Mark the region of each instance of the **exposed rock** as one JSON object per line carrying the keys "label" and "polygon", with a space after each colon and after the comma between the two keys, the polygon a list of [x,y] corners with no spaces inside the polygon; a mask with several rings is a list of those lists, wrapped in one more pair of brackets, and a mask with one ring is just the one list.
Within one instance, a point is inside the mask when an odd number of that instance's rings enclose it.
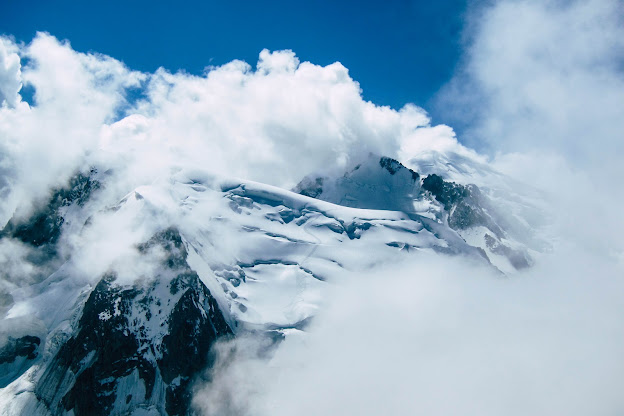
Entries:
{"label": "exposed rock", "polygon": [[483,197],[478,187],[472,184],[467,185],[463,185],[448,181],[444,181],[440,176],[433,174],[423,178],[423,189],[429,191],[448,213],[448,223],[451,228],[458,230],[463,230],[471,227],[480,226],[485,226],[499,237],[503,235],[503,231],[491,219],[489,215],[484,208],[485,202]]}
{"label": "exposed rock", "polygon": [[[90,176],[79,173],[72,177],[66,187],[55,189],[51,192],[51,196],[47,203],[34,212],[29,218],[23,221],[11,219],[0,233],[0,237],[11,237],[36,247],[54,245],[60,236],[64,219],[60,211],[61,207],[69,206],[74,203],[82,207],[90,197],[92,193],[99,188],[100,184]],[[91,174],[97,172],[92,169]]]}
{"label": "exposed rock", "polygon": [[32,364],[34,360],[39,357],[41,340],[38,336],[29,335],[18,337],[8,337],[0,348],[0,388],[3,388],[25,372]]}
{"label": "exposed rock", "polygon": [[379,161],[380,166],[386,169],[392,175],[403,169],[408,170],[411,174],[414,181],[418,180],[420,177],[418,173],[406,167],[396,160],[388,157],[381,157]]}
{"label": "exposed rock", "polygon": [[0,349],[0,364],[9,363],[14,362],[16,358],[20,356],[25,357],[30,360],[32,360],[36,358],[38,354],[38,348],[41,342],[41,338],[34,336],[27,335],[16,339],[16,338],[9,337],[7,342]]}
{"label": "exposed rock", "polygon": [[324,177],[318,177],[313,179],[311,178],[305,178],[295,187],[294,191],[298,193],[309,197],[316,198],[323,192],[323,187]]}
{"label": "exposed rock", "polygon": [[[162,262],[162,270],[146,282],[137,282],[130,286],[118,285],[114,274],[108,274],[102,278],[87,300],[75,334],[60,349],[38,383],[35,392],[55,415],[71,410],[77,415],[104,415],[129,412],[140,407],[151,408],[163,414],[175,415],[187,413],[190,401],[189,387],[194,375],[208,364],[208,351],[217,338],[232,333],[212,295],[196,274],[186,263],[187,252],[177,230],[169,229],[158,234],[138,249],[143,254],[156,247],[163,249],[166,254]],[[132,383],[128,392],[129,379]]]}

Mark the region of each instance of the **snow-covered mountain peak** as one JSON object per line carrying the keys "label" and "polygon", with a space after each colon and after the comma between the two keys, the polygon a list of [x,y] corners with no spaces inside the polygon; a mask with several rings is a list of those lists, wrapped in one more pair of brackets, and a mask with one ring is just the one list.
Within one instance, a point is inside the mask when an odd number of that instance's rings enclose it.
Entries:
{"label": "snow-covered mountain peak", "polygon": [[[340,205],[362,208],[400,211],[417,220],[424,217],[447,225],[471,245],[483,249],[490,261],[494,262],[499,269],[507,272],[528,267],[532,261],[526,245],[517,237],[531,234],[527,226],[496,207],[491,197],[492,191],[488,188],[485,194],[478,186],[469,182],[471,178],[495,177],[499,180],[502,175],[470,158],[454,153],[447,155],[436,152],[408,161],[413,166],[421,166],[427,169],[428,174],[422,175],[391,158],[371,154],[365,159],[350,166],[342,176],[307,176],[294,188],[295,192]],[[459,178],[458,182],[451,181],[448,177]]]}
{"label": "snow-covered mountain peak", "polygon": [[419,174],[405,167],[396,160],[371,153],[363,160],[351,164],[345,171],[344,175],[336,177],[324,176],[307,176],[293,189],[297,193],[341,205],[358,208],[388,210],[410,212],[414,209],[410,204],[417,196],[420,190]]}
{"label": "snow-covered mountain peak", "polygon": [[131,413],[140,409],[161,414],[182,414],[189,410],[193,374],[208,364],[207,353],[217,338],[251,332],[268,334],[276,340],[302,330],[323,306],[326,287],[334,281],[398,257],[415,256],[425,252],[457,256],[510,273],[531,263],[525,247],[511,237],[490,201],[476,186],[454,183],[434,174],[423,176],[391,158],[371,154],[349,167],[342,176],[305,177],[293,191],[251,181],[220,177],[206,171],[183,169],[124,192],[126,196],[115,199],[118,185],[113,174],[87,173],[78,175],[28,218],[11,220],[0,236],[0,243],[21,249],[20,267],[39,270],[35,281],[14,281],[5,295],[3,318],[31,319],[33,331],[23,333],[9,326],[3,330],[0,366],[5,374],[0,399],[11,404],[3,414],[98,414]]}

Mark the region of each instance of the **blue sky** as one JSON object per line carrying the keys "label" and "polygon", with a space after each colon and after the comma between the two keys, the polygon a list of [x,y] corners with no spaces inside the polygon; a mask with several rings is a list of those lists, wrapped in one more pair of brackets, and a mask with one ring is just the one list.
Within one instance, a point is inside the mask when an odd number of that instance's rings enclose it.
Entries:
{"label": "blue sky", "polygon": [[[536,246],[535,266],[515,279],[500,279],[490,285],[466,268],[424,262],[421,268],[394,269],[372,287],[357,273],[338,308],[354,306],[345,317],[361,316],[346,332],[340,320],[315,325],[323,334],[339,334],[329,343],[322,336],[305,343],[322,354],[303,354],[291,377],[279,378],[287,391],[277,389],[274,396],[250,395],[261,400],[294,398],[293,407],[324,386],[337,400],[324,400],[333,411],[315,412],[313,405],[292,414],[344,414],[345,397],[353,397],[361,416],[376,412],[379,403],[396,403],[397,415],[414,413],[414,400],[423,397],[423,414],[550,415],[624,414],[623,304],[624,282],[624,187],[624,0],[477,0],[398,2],[271,1],[188,4],[139,1],[0,0],[0,32],[29,45],[25,47],[0,35],[0,225],[44,199],[77,172],[95,166],[107,172],[111,207],[131,190],[167,184],[171,178],[234,177],[290,189],[306,175],[338,175],[370,153],[395,157],[425,175],[436,171],[454,181],[481,185],[502,213],[535,226],[535,233],[522,236],[523,244],[534,244],[542,234],[550,243]],[[75,270],[109,265],[128,246],[133,224],[85,234],[94,240],[60,239],[81,252]],[[216,69],[206,78],[155,70],[158,66],[198,74],[206,67],[241,58],[254,66],[262,49],[293,49],[301,59],[323,65],[340,60],[361,85],[365,99],[403,109],[394,111],[362,102],[359,91],[339,66],[300,65],[287,53],[265,53],[259,72],[238,64]],[[10,270],[31,271],[23,246],[3,245],[0,250]],[[382,331],[408,341],[403,352],[393,343],[366,344],[368,334]],[[382,392],[363,375],[388,370],[397,382]],[[331,369],[342,374],[348,395],[321,382]],[[259,378],[244,370],[245,382],[262,387],[274,373],[255,367]],[[391,306],[386,315],[377,315],[369,300],[375,296]],[[22,82],[36,92],[32,106],[22,102]],[[436,342],[413,352],[422,334],[433,334]],[[145,94],[126,109],[125,93],[138,90]],[[104,53],[143,73],[128,72],[118,61],[75,51]],[[401,316],[417,316],[407,334]],[[406,102],[413,102],[433,114],[430,119]],[[233,249],[236,240],[223,239],[223,250]],[[111,230],[122,244],[108,244]],[[75,50],[57,42],[67,38]],[[327,345],[339,354],[323,354]],[[353,373],[353,357],[362,363]],[[240,385],[235,383],[234,397],[240,397]],[[51,33],[33,38],[37,30]],[[100,275],[86,270],[81,276]]]}
{"label": "blue sky", "polygon": [[5,0],[0,8],[0,33],[14,36],[19,41],[29,42],[37,31],[46,31],[60,39],[68,39],[75,50],[100,52],[121,60],[133,69],[152,72],[160,66],[173,71],[180,69],[198,74],[208,65],[220,65],[235,59],[242,59],[255,66],[260,50],[292,49],[300,59],[323,65],[339,61],[349,69],[351,76],[361,84],[364,98],[379,104],[399,108],[409,101],[428,109],[437,122],[431,101],[436,93],[452,76],[460,58],[460,42],[467,0],[425,1],[392,0],[384,2],[362,1],[291,1],[248,2],[214,1],[177,3],[139,0],[96,2],[61,0],[55,1]]}

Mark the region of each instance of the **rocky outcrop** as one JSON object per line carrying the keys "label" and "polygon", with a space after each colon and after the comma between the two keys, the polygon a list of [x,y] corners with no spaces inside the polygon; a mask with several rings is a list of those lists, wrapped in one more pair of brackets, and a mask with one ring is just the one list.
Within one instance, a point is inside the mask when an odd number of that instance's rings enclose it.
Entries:
{"label": "rocky outcrop", "polygon": [[0,237],[12,237],[35,247],[52,247],[57,241],[60,236],[64,219],[60,208],[75,204],[82,206],[88,201],[93,192],[100,188],[100,183],[91,176],[97,172],[93,168],[89,174],[78,173],[72,177],[66,187],[54,189],[48,201],[42,205],[28,218],[24,220],[11,219],[0,233]]}
{"label": "rocky outcrop", "polygon": [[3,388],[22,374],[30,367],[34,360],[38,358],[40,352],[41,338],[33,335],[24,335],[26,336],[14,337],[9,336],[0,347],[0,388]]}
{"label": "rocky outcrop", "polygon": [[117,284],[120,277],[113,274],[105,275],[93,290],[86,302],[74,335],[62,345],[37,384],[35,393],[54,415],[72,411],[77,415],[97,415],[122,414],[138,409],[152,409],[161,414],[180,415],[188,413],[190,399],[190,385],[195,375],[208,365],[208,350],[218,338],[232,334],[214,298],[195,272],[190,269],[186,262],[187,253],[179,233],[172,228],[155,235],[150,241],[137,248],[144,256],[154,249],[163,250],[166,254],[162,260],[161,269],[156,276],[146,276],[146,280],[127,285]]}
{"label": "rocky outcrop", "polygon": [[423,178],[423,189],[429,191],[448,213],[448,223],[451,228],[459,230],[481,225],[491,229],[497,236],[502,236],[502,230],[488,218],[490,217],[485,211],[483,206],[484,202],[479,188],[474,184],[463,185],[448,181],[444,181],[440,176],[433,174]]}

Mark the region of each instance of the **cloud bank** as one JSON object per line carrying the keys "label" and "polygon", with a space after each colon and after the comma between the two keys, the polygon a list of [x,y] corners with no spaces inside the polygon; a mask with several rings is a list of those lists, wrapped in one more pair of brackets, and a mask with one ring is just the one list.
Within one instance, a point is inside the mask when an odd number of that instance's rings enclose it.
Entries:
{"label": "cloud bank", "polygon": [[[77,53],[69,44],[40,32],[29,45],[18,45],[5,38],[2,43],[2,79],[8,79],[2,90],[4,106],[0,115],[0,133],[3,138],[5,181],[2,192],[6,195],[0,217],[5,223],[18,204],[33,203],[31,195],[41,195],[43,191],[66,180],[72,170],[89,165],[113,166],[127,191],[181,166],[203,168],[219,173],[287,187],[293,186],[305,175],[331,166],[340,169],[349,159],[372,152],[395,156],[404,142],[412,140],[416,131],[431,128],[425,111],[411,104],[398,111],[363,101],[358,83],[351,79],[346,68],[338,62],[324,67],[299,61],[292,51],[261,52],[255,69],[245,62],[235,61],[219,67],[209,67],[202,76],[158,70],[151,74],[132,71],[116,60],[105,55]],[[18,91],[21,84],[34,88],[34,104],[21,101]]]}
{"label": "cloud bank", "polygon": [[464,64],[456,76],[440,94],[439,104],[445,108],[448,115],[468,125],[466,140],[491,156],[496,169],[547,191],[559,219],[557,229],[552,232],[557,238],[577,241],[588,249],[620,256],[624,248],[622,237],[624,220],[616,207],[624,201],[620,181],[624,176],[624,168],[620,160],[624,150],[624,11],[622,3],[614,0],[566,1],[498,1],[487,7],[474,8]]}
{"label": "cloud bank", "polygon": [[[620,414],[624,407],[618,387],[624,383],[624,332],[621,324],[624,262],[621,181],[622,83],[622,8],[616,1],[599,0],[564,2],[504,1],[494,3],[474,13],[465,64],[440,98],[461,119],[471,118],[470,142],[493,157],[492,166],[548,193],[558,220],[547,230],[554,252],[540,257],[536,267],[512,279],[502,280],[458,260],[421,256],[404,265],[391,260],[375,269],[355,271],[328,292],[328,305],[306,334],[294,334],[269,354],[264,340],[244,339],[219,347],[215,370],[207,375],[211,382],[197,384],[196,409],[207,415],[358,414],[498,415],[503,414]],[[362,100],[359,87],[339,62],[325,67],[299,61],[291,51],[261,52],[255,69],[241,60],[207,70],[202,76],[159,70],[152,74],[135,72],[109,56],[79,53],[48,34],[39,34],[26,46],[3,37],[0,43],[0,195],[0,222],[6,223],[18,206],[28,208],[77,170],[95,166],[111,167],[118,188],[107,189],[109,201],[115,201],[136,186],[160,180],[184,165],[287,187],[313,171],[344,166],[350,158],[372,151],[406,160],[425,151],[454,152],[482,164],[489,159],[459,144],[450,126],[431,126],[426,111],[410,104],[398,111]],[[34,102],[25,103],[19,93],[22,83],[34,89]],[[10,248],[22,257],[28,254],[20,247]],[[25,275],[18,261],[10,266]]]}
{"label": "cloud bank", "polygon": [[616,0],[562,1],[549,0],[545,1],[524,0],[520,1],[498,1],[488,7],[476,7],[473,11],[471,30],[467,35],[466,55],[463,67],[442,93],[438,104],[445,114],[468,126],[467,137],[473,145],[493,153],[555,153],[584,170],[599,166],[603,173],[623,175],[618,159],[624,149],[622,107],[624,100],[624,5]]}
{"label": "cloud bank", "polygon": [[[360,415],[390,414],[463,415],[552,415],[618,414],[624,407],[619,388],[624,380],[624,362],[621,358],[624,336],[619,320],[624,304],[617,294],[621,292],[623,282],[612,279],[613,267],[601,259],[572,251],[511,281],[498,279],[490,271],[453,259],[423,255],[405,263],[391,263],[349,276],[348,283],[336,286],[329,294],[329,307],[321,312],[308,332],[287,338],[269,362],[249,352],[264,348],[262,341],[243,340],[220,350],[222,360],[212,372],[213,383],[201,386],[194,399],[198,409],[207,415],[310,415],[327,414]],[[587,278],[587,273],[595,273],[596,280]]]}
{"label": "cloud bank", "polygon": [[17,49],[12,41],[8,39],[0,37],[0,105],[11,107],[15,107],[19,102],[21,98],[19,92],[22,86],[20,68],[20,59],[16,51]]}
{"label": "cloud bank", "polygon": [[[330,292],[330,307],[320,314],[308,334],[288,337],[269,362],[250,353],[249,340],[233,349],[245,351],[223,361],[209,375],[213,383],[199,385],[195,405],[207,415],[373,414],[480,415],[618,414],[624,411],[624,403],[617,386],[624,384],[624,327],[618,319],[624,311],[624,234],[621,154],[624,128],[624,98],[622,56],[622,4],[609,0],[548,2],[503,0],[475,9],[468,26],[466,57],[457,75],[441,93],[439,103],[469,128],[469,142],[490,155],[490,166],[542,191],[556,218],[543,232],[554,248],[539,258],[536,266],[510,279],[499,280],[489,272],[453,259],[420,257],[404,264],[390,261],[373,270],[361,271]],[[456,151],[453,132],[441,125],[433,144],[403,143],[404,159],[413,152]]]}

